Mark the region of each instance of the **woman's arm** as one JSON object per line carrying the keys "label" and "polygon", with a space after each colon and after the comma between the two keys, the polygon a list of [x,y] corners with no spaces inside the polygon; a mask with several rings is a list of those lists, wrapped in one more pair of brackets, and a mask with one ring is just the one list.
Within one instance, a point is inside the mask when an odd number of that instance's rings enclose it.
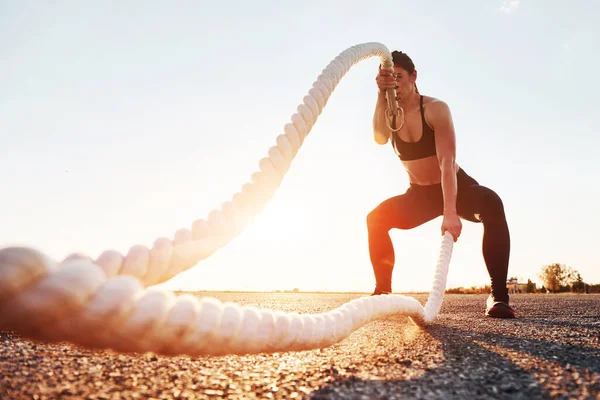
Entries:
{"label": "woman's arm", "polygon": [[444,202],[443,214],[444,218],[442,225],[442,235],[447,229],[454,237],[456,241],[459,237],[462,229],[462,224],[458,216],[456,207],[457,191],[456,141],[455,132],[450,110],[447,104],[442,101],[436,100],[429,104],[426,114],[426,119],[434,130],[435,134],[437,156],[441,172],[441,180]]}
{"label": "woman's arm", "polygon": [[374,138],[377,143],[383,145],[387,143],[391,132],[387,125],[386,121],[385,112],[387,108],[387,101],[385,91],[380,90],[378,94],[377,101],[373,118],[373,126]]}

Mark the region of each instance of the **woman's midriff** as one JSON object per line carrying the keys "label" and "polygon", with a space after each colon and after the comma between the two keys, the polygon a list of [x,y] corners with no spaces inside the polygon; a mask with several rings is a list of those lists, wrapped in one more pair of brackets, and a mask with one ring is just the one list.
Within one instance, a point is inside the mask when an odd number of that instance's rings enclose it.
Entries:
{"label": "woman's midriff", "polygon": [[[419,160],[402,161],[404,167],[408,174],[410,183],[411,183],[423,186],[438,184],[441,182],[441,170],[437,156],[433,155]],[[457,172],[461,169],[457,164]]]}

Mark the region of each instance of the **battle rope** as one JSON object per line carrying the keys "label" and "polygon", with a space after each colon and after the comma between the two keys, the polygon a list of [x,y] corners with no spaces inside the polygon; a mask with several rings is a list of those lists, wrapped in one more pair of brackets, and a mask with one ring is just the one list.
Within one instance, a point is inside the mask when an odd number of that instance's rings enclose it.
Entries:
{"label": "battle rope", "polygon": [[170,291],[148,287],[165,281],[197,264],[233,239],[265,206],[275,193],[295,156],[338,83],[353,65],[367,58],[378,56],[383,67],[392,68],[391,54],[384,45],[377,43],[363,43],[349,48],[340,54],[325,68],[284,130],[276,139],[277,145],[270,148],[267,156],[259,161],[259,169],[247,184],[218,210],[211,211],[206,219],[193,222],[191,229],[181,229],[175,233],[174,239],[158,238],[151,249],[136,245],[124,256],[115,251],[105,251],[95,260],[75,254],[58,263],[33,248],[11,247],[0,250],[0,329],[12,331],[31,339],[49,342],[68,342],[86,347],[112,349],[119,352],[151,352],[168,355],[218,355],[305,350],[326,347],[340,341],[368,322],[389,315],[407,315],[418,324],[431,322],[437,315],[441,306],[453,244],[452,236],[447,232],[443,238],[432,289],[424,308],[415,298],[399,295],[370,296],[353,300],[336,309],[320,314],[297,314],[239,305],[207,297],[200,299],[188,294],[176,296]]}

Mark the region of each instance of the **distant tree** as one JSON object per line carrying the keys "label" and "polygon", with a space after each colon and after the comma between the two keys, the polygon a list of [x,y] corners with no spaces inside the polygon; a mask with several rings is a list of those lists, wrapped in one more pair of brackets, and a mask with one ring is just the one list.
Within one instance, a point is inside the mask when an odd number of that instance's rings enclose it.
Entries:
{"label": "distant tree", "polygon": [[568,286],[574,280],[575,274],[578,272],[563,264],[555,263],[543,266],[540,275],[540,277],[549,292],[559,292],[563,286]]}
{"label": "distant tree", "polygon": [[299,291],[299,289],[298,288],[294,288],[293,291],[294,293],[298,293]]}
{"label": "distant tree", "polygon": [[449,288],[445,290],[445,293],[448,294],[459,294],[463,293],[463,288],[459,287],[455,288]]}
{"label": "distant tree", "polygon": [[528,278],[526,289],[526,293],[535,293],[536,291],[536,284],[534,283],[529,279]]}
{"label": "distant tree", "polygon": [[559,291],[559,293],[564,293],[571,292],[571,286],[569,285],[561,285]]}
{"label": "distant tree", "polygon": [[491,286],[489,285],[486,285],[482,286],[472,286],[468,288],[462,287],[449,288],[445,290],[446,295],[447,294],[489,294],[491,291]]}
{"label": "distant tree", "polygon": [[546,290],[545,286],[542,286],[540,290],[540,293],[547,293],[547,288]]}
{"label": "distant tree", "polygon": [[572,288],[573,292],[584,292],[586,288],[586,285],[581,276],[579,272],[577,272],[576,275],[575,279],[572,283]]}
{"label": "distant tree", "polygon": [[600,293],[600,284],[591,284],[589,285],[588,286],[588,293]]}

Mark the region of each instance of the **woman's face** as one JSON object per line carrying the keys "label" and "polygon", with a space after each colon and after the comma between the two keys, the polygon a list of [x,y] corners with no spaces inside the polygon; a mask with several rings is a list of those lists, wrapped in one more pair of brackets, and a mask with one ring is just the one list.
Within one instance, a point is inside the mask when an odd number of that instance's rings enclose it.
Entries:
{"label": "woman's face", "polygon": [[394,73],[396,80],[396,84],[398,87],[396,90],[397,97],[401,99],[404,98],[414,90],[414,86],[416,79],[416,70],[410,75],[403,67],[394,66]]}

